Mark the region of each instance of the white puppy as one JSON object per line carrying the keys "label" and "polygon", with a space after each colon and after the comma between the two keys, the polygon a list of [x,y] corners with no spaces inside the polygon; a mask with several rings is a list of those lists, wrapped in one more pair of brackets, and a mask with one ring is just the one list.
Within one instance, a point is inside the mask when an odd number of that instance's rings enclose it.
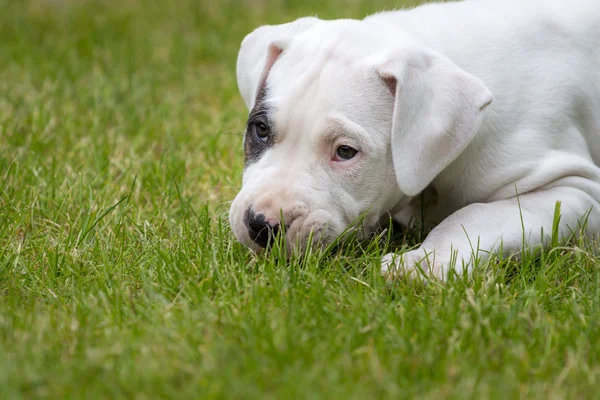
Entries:
{"label": "white puppy", "polygon": [[419,248],[399,256],[387,255],[382,261],[383,274],[410,274],[417,265],[437,278],[446,277],[455,260],[458,273],[499,248],[506,255],[516,253],[525,245],[543,245],[552,231],[556,201],[562,202],[559,236],[600,233],[600,7],[598,0],[475,0],[462,2],[429,4],[410,10],[379,13],[362,20],[322,20],[306,17],[287,24],[260,27],[243,39],[237,66],[238,86],[250,112],[244,143],[245,165],[242,188],[231,206],[230,223],[239,241],[254,249],[265,248],[272,232],[285,225],[287,243],[306,246],[309,236],[327,244],[362,216],[361,233],[370,234],[381,218],[392,215],[406,222],[421,215],[420,192],[434,193],[424,212],[425,220],[437,224]]}

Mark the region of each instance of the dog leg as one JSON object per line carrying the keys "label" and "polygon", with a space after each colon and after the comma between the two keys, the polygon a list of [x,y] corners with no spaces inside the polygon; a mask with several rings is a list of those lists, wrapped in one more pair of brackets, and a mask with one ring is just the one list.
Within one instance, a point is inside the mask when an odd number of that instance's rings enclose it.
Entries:
{"label": "dog leg", "polygon": [[558,238],[567,238],[573,234],[584,233],[592,234],[600,231],[600,203],[588,193],[578,189],[566,187],[556,187],[526,194],[514,198],[487,203],[475,203],[460,209],[440,223],[427,237],[419,248],[402,254],[388,254],[383,257],[381,273],[390,279],[399,276],[419,277],[420,271],[433,278],[445,280],[453,267],[458,274],[466,268],[469,272],[475,260],[484,261],[488,258],[491,252],[501,249],[504,256],[517,253],[524,245],[534,247],[546,244],[552,234],[556,202],[561,201],[561,215],[558,231]]}

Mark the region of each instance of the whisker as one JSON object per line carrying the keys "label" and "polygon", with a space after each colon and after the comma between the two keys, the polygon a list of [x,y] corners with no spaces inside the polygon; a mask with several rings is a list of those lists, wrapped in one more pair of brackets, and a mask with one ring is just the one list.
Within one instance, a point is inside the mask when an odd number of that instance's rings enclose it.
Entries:
{"label": "whisker", "polygon": [[230,135],[242,137],[245,135],[243,133],[235,132],[220,132],[219,135],[223,134],[228,135]]}
{"label": "whisker", "polygon": [[222,131],[218,132],[218,135],[224,134],[227,135],[231,135],[243,137],[245,133],[244,130],[234,129],[236,130],[232,130]]}

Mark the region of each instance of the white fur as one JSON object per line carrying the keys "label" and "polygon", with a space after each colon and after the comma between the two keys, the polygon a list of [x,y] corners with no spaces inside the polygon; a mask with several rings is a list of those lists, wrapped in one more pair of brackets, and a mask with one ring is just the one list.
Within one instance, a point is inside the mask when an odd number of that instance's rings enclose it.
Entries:
{"label": "white fur", "polygon": [[[240,241],[256,249],[243,222],[243,213],[251,206],[275,222],[283,212],[290,243],[305,243],[310,231],[317,232],[322,244],[332,240],[362,215],[364,232],[370,233],[380,218],[392,213],[405,220],[415,217],[416,195],[426,188],[437,195],[425,211],[426,221],[437,224],[419,248],[397,257],[390,254],[383,258],[382,272],[389,275],[411,274],[417,265],[438,278],[446,277],[455,257],[457,270],[472,266],[475,258],[486,260],[489,251],[501,248],[506,255],[520,251],[524,241],[531,246],[542,245],[551,233],[555,203],[562,202],[559,235],[583,232],[592,235],[600,232],[600,7],[596,0],[470,0],[454,3],[434,3],[410,10],[378,13],[361,21],[302,19],[289,24],[260,28],[246,37],[241,48],[237,67],[238,85],[246,104],[252,109],[259,91],[265,84],[277,132],[274,146],[244,171],[243,187],[230,208],[232,229]],[[342,143],[361,150],[357,157],[342,164],[331,160],[337,146]],[[588,222],[581,228],[584,215]]]}

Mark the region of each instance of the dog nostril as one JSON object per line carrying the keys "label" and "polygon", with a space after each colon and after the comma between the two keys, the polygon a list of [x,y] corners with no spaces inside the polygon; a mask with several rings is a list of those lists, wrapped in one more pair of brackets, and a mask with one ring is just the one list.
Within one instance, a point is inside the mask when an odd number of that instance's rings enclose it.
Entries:
{"label": "dog nostril", "polygon": [[263,214],[256,214],[251,210],[246,210],[245,221],[248,228],[248,232],[251,239],[265,249],[269,244],[270,239],[278,233],[279,225],[270,225]]}
{"label": "dog nostril", "polygon": [[256,214],[252,211],[250,211],[248,217],[248,222],[247,220],[248,227],[253,229],[259,231],[268,226],[266,222],[263,214]]}

